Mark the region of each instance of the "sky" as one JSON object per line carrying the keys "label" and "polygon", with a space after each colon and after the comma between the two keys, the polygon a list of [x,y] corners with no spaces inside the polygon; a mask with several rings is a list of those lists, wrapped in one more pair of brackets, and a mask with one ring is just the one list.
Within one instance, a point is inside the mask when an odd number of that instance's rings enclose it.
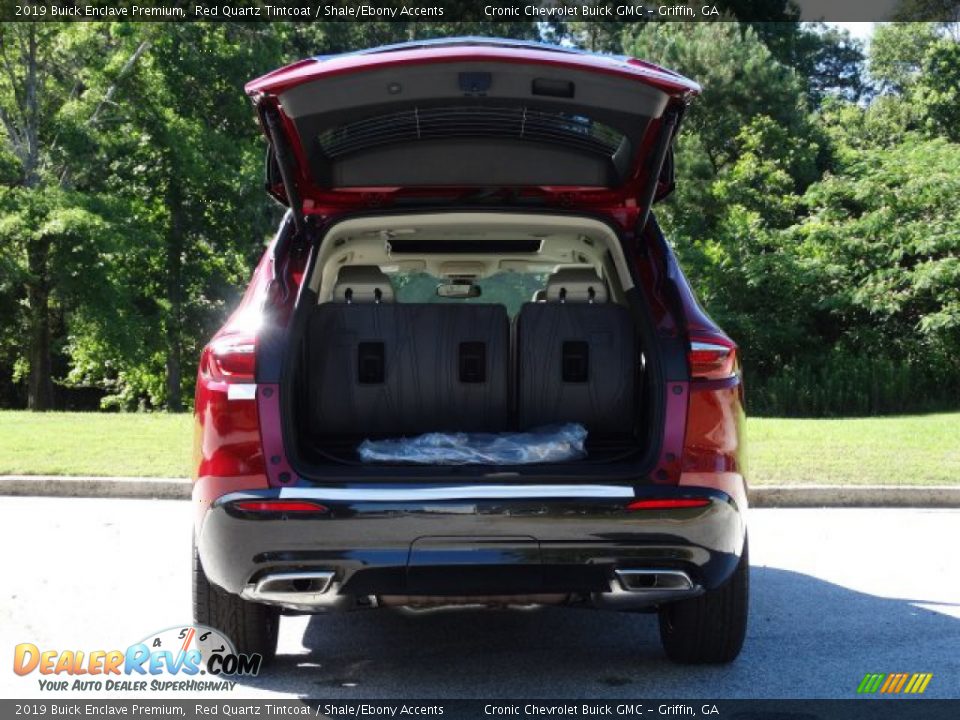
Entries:
{"label": "sky", "polygon": [[853,37],[864,41],[868,41],[872,35],[875,23],[871,22],[826,22],[825,25],[840,27],[848,30]]}

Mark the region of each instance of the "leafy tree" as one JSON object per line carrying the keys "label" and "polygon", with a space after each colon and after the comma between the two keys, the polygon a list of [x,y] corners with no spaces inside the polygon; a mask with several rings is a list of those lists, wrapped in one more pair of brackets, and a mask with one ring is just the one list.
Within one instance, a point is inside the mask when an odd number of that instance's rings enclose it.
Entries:
{"label": "leafy tree", "polygon": [[869,104],[864,106],[837,98],[826,98],[817,115],[822,129],[829,138],[831,150],[831,170],[853,160],[857,154],[867,149],[877,147],[890,147],[901,144],[908,134],[920,126],[922,118],[916,106],[897,95],[888,94],[874,97]]}
{"label": "leafy tree", "polygon": [[921,76],[917,82],[913,94],[919,106],[920,111],[926,118],[928,128],[935,134],[945,136],[956,142],[960,140],[960,41],[943,39],[928,47],[923,60]]}
{"label": "leafy tree", "polygon": [[722,324],[742,344],[751,373],[770,374],[784,359],[785,352],[797,353],[810,344],[810,308],[812,304],[810,269],[795,252],[795,243],[782,231],[794,225],[803,200],[796,176],[811,172],[818,150],[809,140],[792,136],[768,116],[756,116],[736,136],[737,160],[710,184],[705,202],[719,209],[708,233],[689,239],[681,238],[685,263],[698,278],[697,286],[701,299]]}
{"label": "leafy tree", "polygon": [[[28,406],[40,410],[52,407],[52,324],[58,301],[67,301],[68,295],[58,292],[58,280],[63,278],[67,267],[54,267],[51,259],[88,240],[84,233],[99,226],[89,215],[85,197],[71,192],[72,150],[78,139],[96,129],[99,113],[110,100],[116,84],[124,80],[126,64],[113,74],[107,71],[111,61],[125,54],[126,48],[112,41],[102,24],[57,25],[34,23],[5,23],[0,29],[0,120],[2,124],[7,187],[5,201],[15,200],[16,208],[7,215],[7,241],[2,248],[7,266],[16,266],[23,285],[8,286],[19,308],[7,330],[28,337],[26,352],[12,359],[27,376]],[[86,91],[99,83],[109,87],[104,95]]]}
{"label": "leafy tree", "polygon": [[960,42],[960,0],[901,0],[894,15],[894,19],[908,23],[913,22],[926,21],[932,18],[940,18],[939,26],[954,40]]}
{"label": "leafy tree", "polygon": [[707,156],[716,171],[735,158],[736,137],[745,119],[764,113],[788,128],[800,130],[804,124],[802,85],[794,72],[777,62],[752,29],[743,30],[734,23],[677,23],[656,25],[640,31],[625,39],[625,49],[629,54],[645,58],[694,78],[703,86],[703,92],[685,122],[685,130],[696,134],[703,140]]}
{"label": "leafy tree", "polygon": [[832,287],[822,303],[844,326],[847,339],[863,351],[895,355],[914,362],[924,362],[933,354],[945,362],[960,349],[960,221],[956,216],[954,199],[960,190],[960,147],[941,138],[930,140],[910,135],[901,146],[865,150],[840,173],[828,177],[808,190],[805,200],[811,212],[794,230],[803,241],[803,254],[823,261],[826,276],[832,277]]}
{"label": "leafy tree", "polygon": [[876,26],[872,40],[868,68],[871,79],[880,92],[906,92],[921,74],[923,59],[928,49],[938,41],[937,26],[932,22],[908,22],[883,24]]}
{"label": "leafy tree", "polygon": [[[702,96],[694,103],[685,120],[676,148],[678,173],[677,192],[660,210],[660,215],[679,247],[683,258],[691,262],[694,280],[704,278],[697,266],[702,259],[688,252],[698,241],[710,239],[722,219],[723,207],[714,196],[714,184],[734,167],[746,146],[740,132],[756,118],[763,116],[768,122],[781,128],[785,137],[801,137],[811,139],[816,161],[786,162],[794,186],[800,191],[819,176],[820,131],[810,122],[802,83],[794,71],[777,62],[755,32],[732,23],[675,23],[638,31],[626,48],[628,53],[647,58],[698,80],[703,88]],[[777,155],[787,147],[773,143],[765,146],[765,151]]]}
{"label": "leafy tree", "polygon": [[[140,305],[153,330],[142,336],[137,356],[125,358],[126,383],[140,377],[166,376],[162,393],[156,385],[130,387],[127,396],[147,395],[152,404],[179,410],[193,382],[192,370],[202,344],[223,317],[224,311],[249,273],[251,263],[278,217],[261,192],[262,147],[249,105],[240,89],[246,80],[277,64],[282,48],[272,35],[264,35],[259,25],[225,24],[170,24],[151,39],[149,51],[143,55],[135,81],[124,92],[123,110],[112,114],[112,132],[102,139],[101,151],[114,162],[115,192],[137,206],[139,215],[130,232],[126,261],[134,261],[133,277],[143,290]],[[123,29],[137,36],[143,26],[133,25]]]}
{"label": "leafy tree", "polygon": [[776,23],[755,23],[751,25],[777,61],[795,70],[801,82],[805,83],[808,97],[814,106],[829,95],[842,97],[851,100],[857,100],[865,91],[864,73],[865,59],[863,46],[860,41],[853,38],[847,30],[819,23],[780,22]]}
{"label": "leafy tree", "polygon": [[857,101],[866,89],[864,80],[865,60],[862,43],[850,35],[849,31],[840,28],[819,26],[814,30],[809,30],[804,34],[812,40],[810,50],[802,62],[793,66],[801,75],[808,78],[809,93],[815,104],[819,103],[826,95],[836,95],[848,100]]}

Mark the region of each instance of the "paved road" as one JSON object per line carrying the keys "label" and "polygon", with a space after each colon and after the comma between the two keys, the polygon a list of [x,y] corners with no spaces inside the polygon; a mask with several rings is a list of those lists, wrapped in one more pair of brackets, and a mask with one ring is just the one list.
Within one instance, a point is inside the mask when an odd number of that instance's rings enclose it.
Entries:
{"label": "paved road", "polygon": [[[281,624],[280,659],[270,671],[232,693],[231,697],[303,697],[348,698],[435,697],[617,698],[850,697],[865,672],[932,672],[926,696],[960,698],[960,510],[844,510],[756,510],[751,513],[752,607],[749,635],[743,654],[732,667],[684,668],[669,664],[660,653],[654,616],[553,609],[534,611],[442,611],[427,613],[380,611],[311,618],[285,618]],[[190,503],[166,501],[0,497],[0,564],[6,577],[0,585],[0,697],[40,696],[35,675],[21,679],[9,671],[14,643],[30,641],[45,649],[119,649],[157,630],[189,621],[189,567]]]}

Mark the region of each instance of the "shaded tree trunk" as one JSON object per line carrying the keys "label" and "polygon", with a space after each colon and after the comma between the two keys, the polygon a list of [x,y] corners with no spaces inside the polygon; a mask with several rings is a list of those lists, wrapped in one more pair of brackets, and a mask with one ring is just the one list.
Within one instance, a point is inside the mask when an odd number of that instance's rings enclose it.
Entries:
{"label": "shaded tree trunk", "polygon": [[[29,278],[27,285],[29,338],[28,357],[29,366],[28,389],[28,409],[41,411],[51,409],[53,405],[51,366],[50,293],[49,261],[51,242],[49,237],[41,237],[31,241],[28,246],[28,262]],[[39,187],[40,181],[38,171],[39,159],[38,66],[38,42],[36,26],[31,24],[26,29],[27,34],[26,41],[21,44],[21,59],[26,65],[19,134],[24,187],[31,189]]]}
{"label": "shaded tree trunk", "polygon": [[182,380],[181,336],[182,328],[182,258],[186,220],[183,205],[183,199],[176,173],[171,172],[167,195],[167,205],[170,216],[169,234],[167,239],[165,264],[166,276],[166,292],[169,305],[169,314],[166,325],[166,368],[167,410],[177,413],[183,409],[181,388]]}
{"label": "shaded tree trunk", "polygon": [[50,239],[42,238],[31,243],[28,249],[28,265],[31,278],[28,283],[27,292],[29,307],[29,344],[28,355],[30,371],[28,381],[28,409],[40,411],[48,410],[53,407],[53,399],[51,369],[51,340],[49,302],[50,289],[48,260],[50,249]]}

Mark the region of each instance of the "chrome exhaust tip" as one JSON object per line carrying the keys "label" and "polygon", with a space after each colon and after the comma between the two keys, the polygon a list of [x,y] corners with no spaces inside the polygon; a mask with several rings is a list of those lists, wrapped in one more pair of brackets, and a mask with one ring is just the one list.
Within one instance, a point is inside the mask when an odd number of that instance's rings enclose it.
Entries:
{"label": "chrome exhaust tip", "polygon": [[615,574],[623,590],[636,593],[667,591],[677,591],[681,592],[693,590],[695,586],[688,574],[679,570],[639,569],[616,569]]}
{"label": "chrome exhaust tip", "polygon": [[703,588],[695,583],[685,571],[648,568],[624,568],[614,570],[615,581],[610,583],[610,591],[593,594],[593,603],[597,608],[617,610],[636,610],[649,608],[665,603],[697,596],[703,593]]}
{"label": "chrome exhaust tip", "polygon": [[240,595],[245,599],[268,604],[273,604],[296,609],[312,608],[323,605],[329,604],[329,592],[333,584],[334,571],[301,571],[299,572],[284,572],[267,574],[255,582],[247,585]]}

